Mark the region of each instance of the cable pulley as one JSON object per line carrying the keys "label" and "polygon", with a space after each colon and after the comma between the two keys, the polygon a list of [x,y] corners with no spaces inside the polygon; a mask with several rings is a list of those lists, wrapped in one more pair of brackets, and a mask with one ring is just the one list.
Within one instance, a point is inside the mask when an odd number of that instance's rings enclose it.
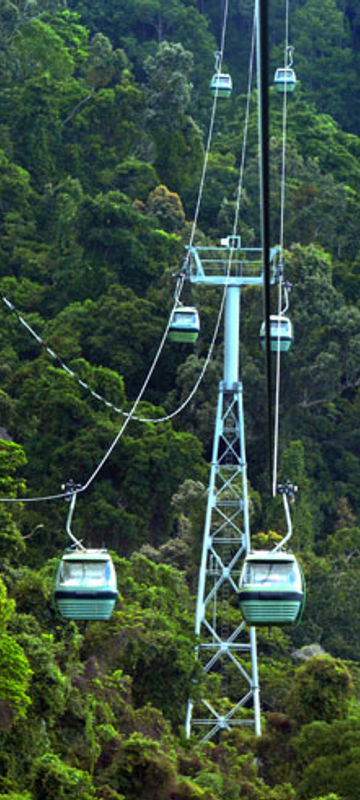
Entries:
{"label": "cable pulley", "polygon": [[277,490],[278,494],[283,495],[285,494],[288,498],[290,502],[295,502],[295,496],[298,491],[298,486],[294,484],[287,480],[284,484],[279,483],[277,486]]}

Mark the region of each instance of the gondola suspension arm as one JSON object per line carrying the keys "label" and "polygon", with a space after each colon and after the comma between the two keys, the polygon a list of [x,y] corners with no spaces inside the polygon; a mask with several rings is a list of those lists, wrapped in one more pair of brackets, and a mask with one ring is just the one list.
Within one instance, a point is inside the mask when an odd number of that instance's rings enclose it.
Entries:
{"label": "gondola suspension arm", "polygon": [[80,484],[75,484],[73,480],[70,480],[65,486],[64,488],[68,495],[64,498],[69,502],[69,510],[66,523],[66,531],[68,535],[77,548],[85,551],[86,549],[79,539],[77,539],[72,532],[71,528],[71,524],[73,517],[77,497],[77,493],[81,486]]}
{"label": "gondola suspension arm", "polygon": [[[291,68],[293,65],[293,55],[295,48],[291,45],[287,45],[286,48],[286,57],[287,55],[286,63],[286,67]],[[287,32],[287,37],[288,35],[288,30]]]}
{"label": "gondola suspension arm", "polygon": [[287,525],[287,533],[280,543],[273,548],[273,553],[283,549],[284,545],[289,541],[292,535],[293,531],[291,516],[289,505],[290,502],[294,502],[295,498],[295,494],[299,488],[288,481],[284,484],[279,484],[277,488],[278,492],[282,497],[285,514]]}

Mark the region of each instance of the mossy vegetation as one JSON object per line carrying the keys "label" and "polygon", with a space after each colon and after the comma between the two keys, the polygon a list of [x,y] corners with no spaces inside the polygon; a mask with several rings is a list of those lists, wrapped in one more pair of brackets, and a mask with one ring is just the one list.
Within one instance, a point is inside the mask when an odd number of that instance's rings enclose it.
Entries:
{"label": "mossy vegetation", "polygon": [[[73,529],[90,546],[111,548],[118,576],[119,602],[109,623],[61,621],[53,604],[54,575],[65,543],[65,502],[0,504],[0,800],[291,800],[358,800],[360,729],[359,562],[360,509],[360,191],[360,25],[355,4],[293,0],[290,29],[299,84],[289,104],[286,178],[285,273],[293,285],[291,312],[296,341],[282,366],[280,478],[300,484],[294,512],[294,547],[303,565],[308,587],[307,611],[299,628],[259,633],[260,680],[262,688],[263,736],[258,741],[248,729],[233,731],[206,745],[183,737],[186,699],[201,692],[203,678],[194,654],[194,608],[218,380],[222,379],[221,332],[204,380],[180,416],[159,424],[131,421],[91,488],[78,499]],[[84,484],[115,436],[146,378],[166,325],[194,216],[211,107],[208,87],[219,36],[219,7],[213,2],[146,0],[60,3],[37,0],[29,4],[3,4],[0,9],[0,280],[1,298],[0,363],[0,494],[9,499],[58,493],[68,478]],[[232,99],[219,105],[196,235],[198,243],[214,243],[231,232],[241,159],[252,13],[248,3],[231,4],[225,62],[235,83]],[[255,542],[263,548],[278,540],[285,527],[281,503],[266,498],[264,366],[257,340],[263,311],[260,292],[250,289],[243,291],[241,364],[244,385],[251,522]],[[170,414],[189,394],[204,364],[221,301],[217,292],[186,286],[186,301],[199,305],[203,331],[193,350],[167,344],[136,415],[154,419]],[[255,92],[250,105],[249,133],[239,231],[246,246],[259,245],[257,112]],[[270,89],[271,226],[274,245],[279,240],[282,119],[280,96]],[[270,3],[270,69],[283,62],[284,3]],[[13,303],[39,338],[33,338],[3,298]],[[51,356],[39,339],[60,357]]]}

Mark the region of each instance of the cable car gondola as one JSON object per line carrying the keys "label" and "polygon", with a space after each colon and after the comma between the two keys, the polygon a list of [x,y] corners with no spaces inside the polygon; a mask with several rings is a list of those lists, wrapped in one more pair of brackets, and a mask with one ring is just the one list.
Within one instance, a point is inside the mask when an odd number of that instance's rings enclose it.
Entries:
{"label": "cable car gondola", "polygon": [[218,97],[227,97],[231,96],[232,90],[232,79],[230,74],[222,73],[215,73],[212,78],[210,84],[210,88],[213,93],[217,93]]}
{"label": "cable car gondola", "polygon": [[[289,350],[293,341],[293,328],[291,320],[289,318],[282,315],[270,315],[270,350],[275,352],[279,349],[280,351],[285,352]],[[263,322],[260,331],[260,345],[263,350],[265,350],[265,322]]]}
{"label": "cable car gondola", "polygon": [[300,620],[305,602],[305,588],[304,581],[301,571],[294,555],[283,551],[259,551],[251,553],[246,556],[239,584],[239,597],[241,611],[245,620],[249,625],[260,626],[286,625],[294,623]]}
{"label": "cable car gondola", "polygon": [[191,343],[197,341],[200,330],[200,322],[199,315],[195,307],[191,307],[179,306],[173,312],[169,329],[169,340],[175,342],[180,342]]}
{"label": "cable car gondola", "polygon": [[115,569],[110,554],[104,549],[68,549],[63,555],[57,572],[55,594],[55,602],[62,617],[74,620],[106,620],[110,619],[118,595]]}
{"label": "cable car gondola", "polygon": [[281,93],[294,92],[295,90],[297,81],[294,69],[290,67],[281,67],[276,69],[274,77],[274,85],[276,90]]}

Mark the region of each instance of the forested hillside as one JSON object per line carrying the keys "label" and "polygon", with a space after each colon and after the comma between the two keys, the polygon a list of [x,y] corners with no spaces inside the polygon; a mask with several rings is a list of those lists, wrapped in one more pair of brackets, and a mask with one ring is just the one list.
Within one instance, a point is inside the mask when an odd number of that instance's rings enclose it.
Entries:
{"label": "forested hillside", "polygon": [[[289,28],[299,86],[289,100],[286,156],[285,273],[293,288],[290,297],[296,342],[282,364],[279,476],[300,486],[293,512],[294,546],[307,580],[307,607],[300,627],[259,633],[259,662],[264,735],[258,739],[242,728],[203,746],[184,737],[186,698],[201,690],[203,678],[194,654],[194,610],[218,383],[222,378],[223,346],[221,330],[203,381],[181,414],[160,423],[187,399],[204,365],[219,309],[220,291],[185,285],[183,300],[200,308],[202,332],[195,346],[166,344],[135,414],[153,422],[130,421],[107,461],[77,502],[73,531],[89,547],[109,547],[117,570],[119,599],[110,622],[77,623],[60,619],[52,600],[58,559],[68,543],[65,526],[69,505],[63,500],[0,504],[0,800],[325,800],[358,800],[360,779],[360,609],[360,462],[360,12],[356,0],[291,0]],[[143,385],[164,332],[194,218],[212,105],[209,87],[221,30],[221,7],[215,0],[72,0],[68,5],[57,0],[4,0],[0,5],[0,274],[1,304],[0,359],[0,496],[14,499],[58,495],[69,478],[84,486],[118,433]],[[232,231],[243,139],[253,7],[247,0],[230,0],[224,66],[233,77],[233,95],[219,104],[194,242],[211,245]],[[269,499],[265,367],[258,336],[263,313],[260,289],[242,291],[241,368],[244,390],[252,533],[260,547],[269,542],[269,532],[286,532],[280,499]],[[239,233],[247,247],[260,247],[257,89],[252,90]],[[271,239],[279,244],[283,120],[281,98],[269,88]],[[284,2],[269,3],[270,85],[275,67],[283,63]]]}

